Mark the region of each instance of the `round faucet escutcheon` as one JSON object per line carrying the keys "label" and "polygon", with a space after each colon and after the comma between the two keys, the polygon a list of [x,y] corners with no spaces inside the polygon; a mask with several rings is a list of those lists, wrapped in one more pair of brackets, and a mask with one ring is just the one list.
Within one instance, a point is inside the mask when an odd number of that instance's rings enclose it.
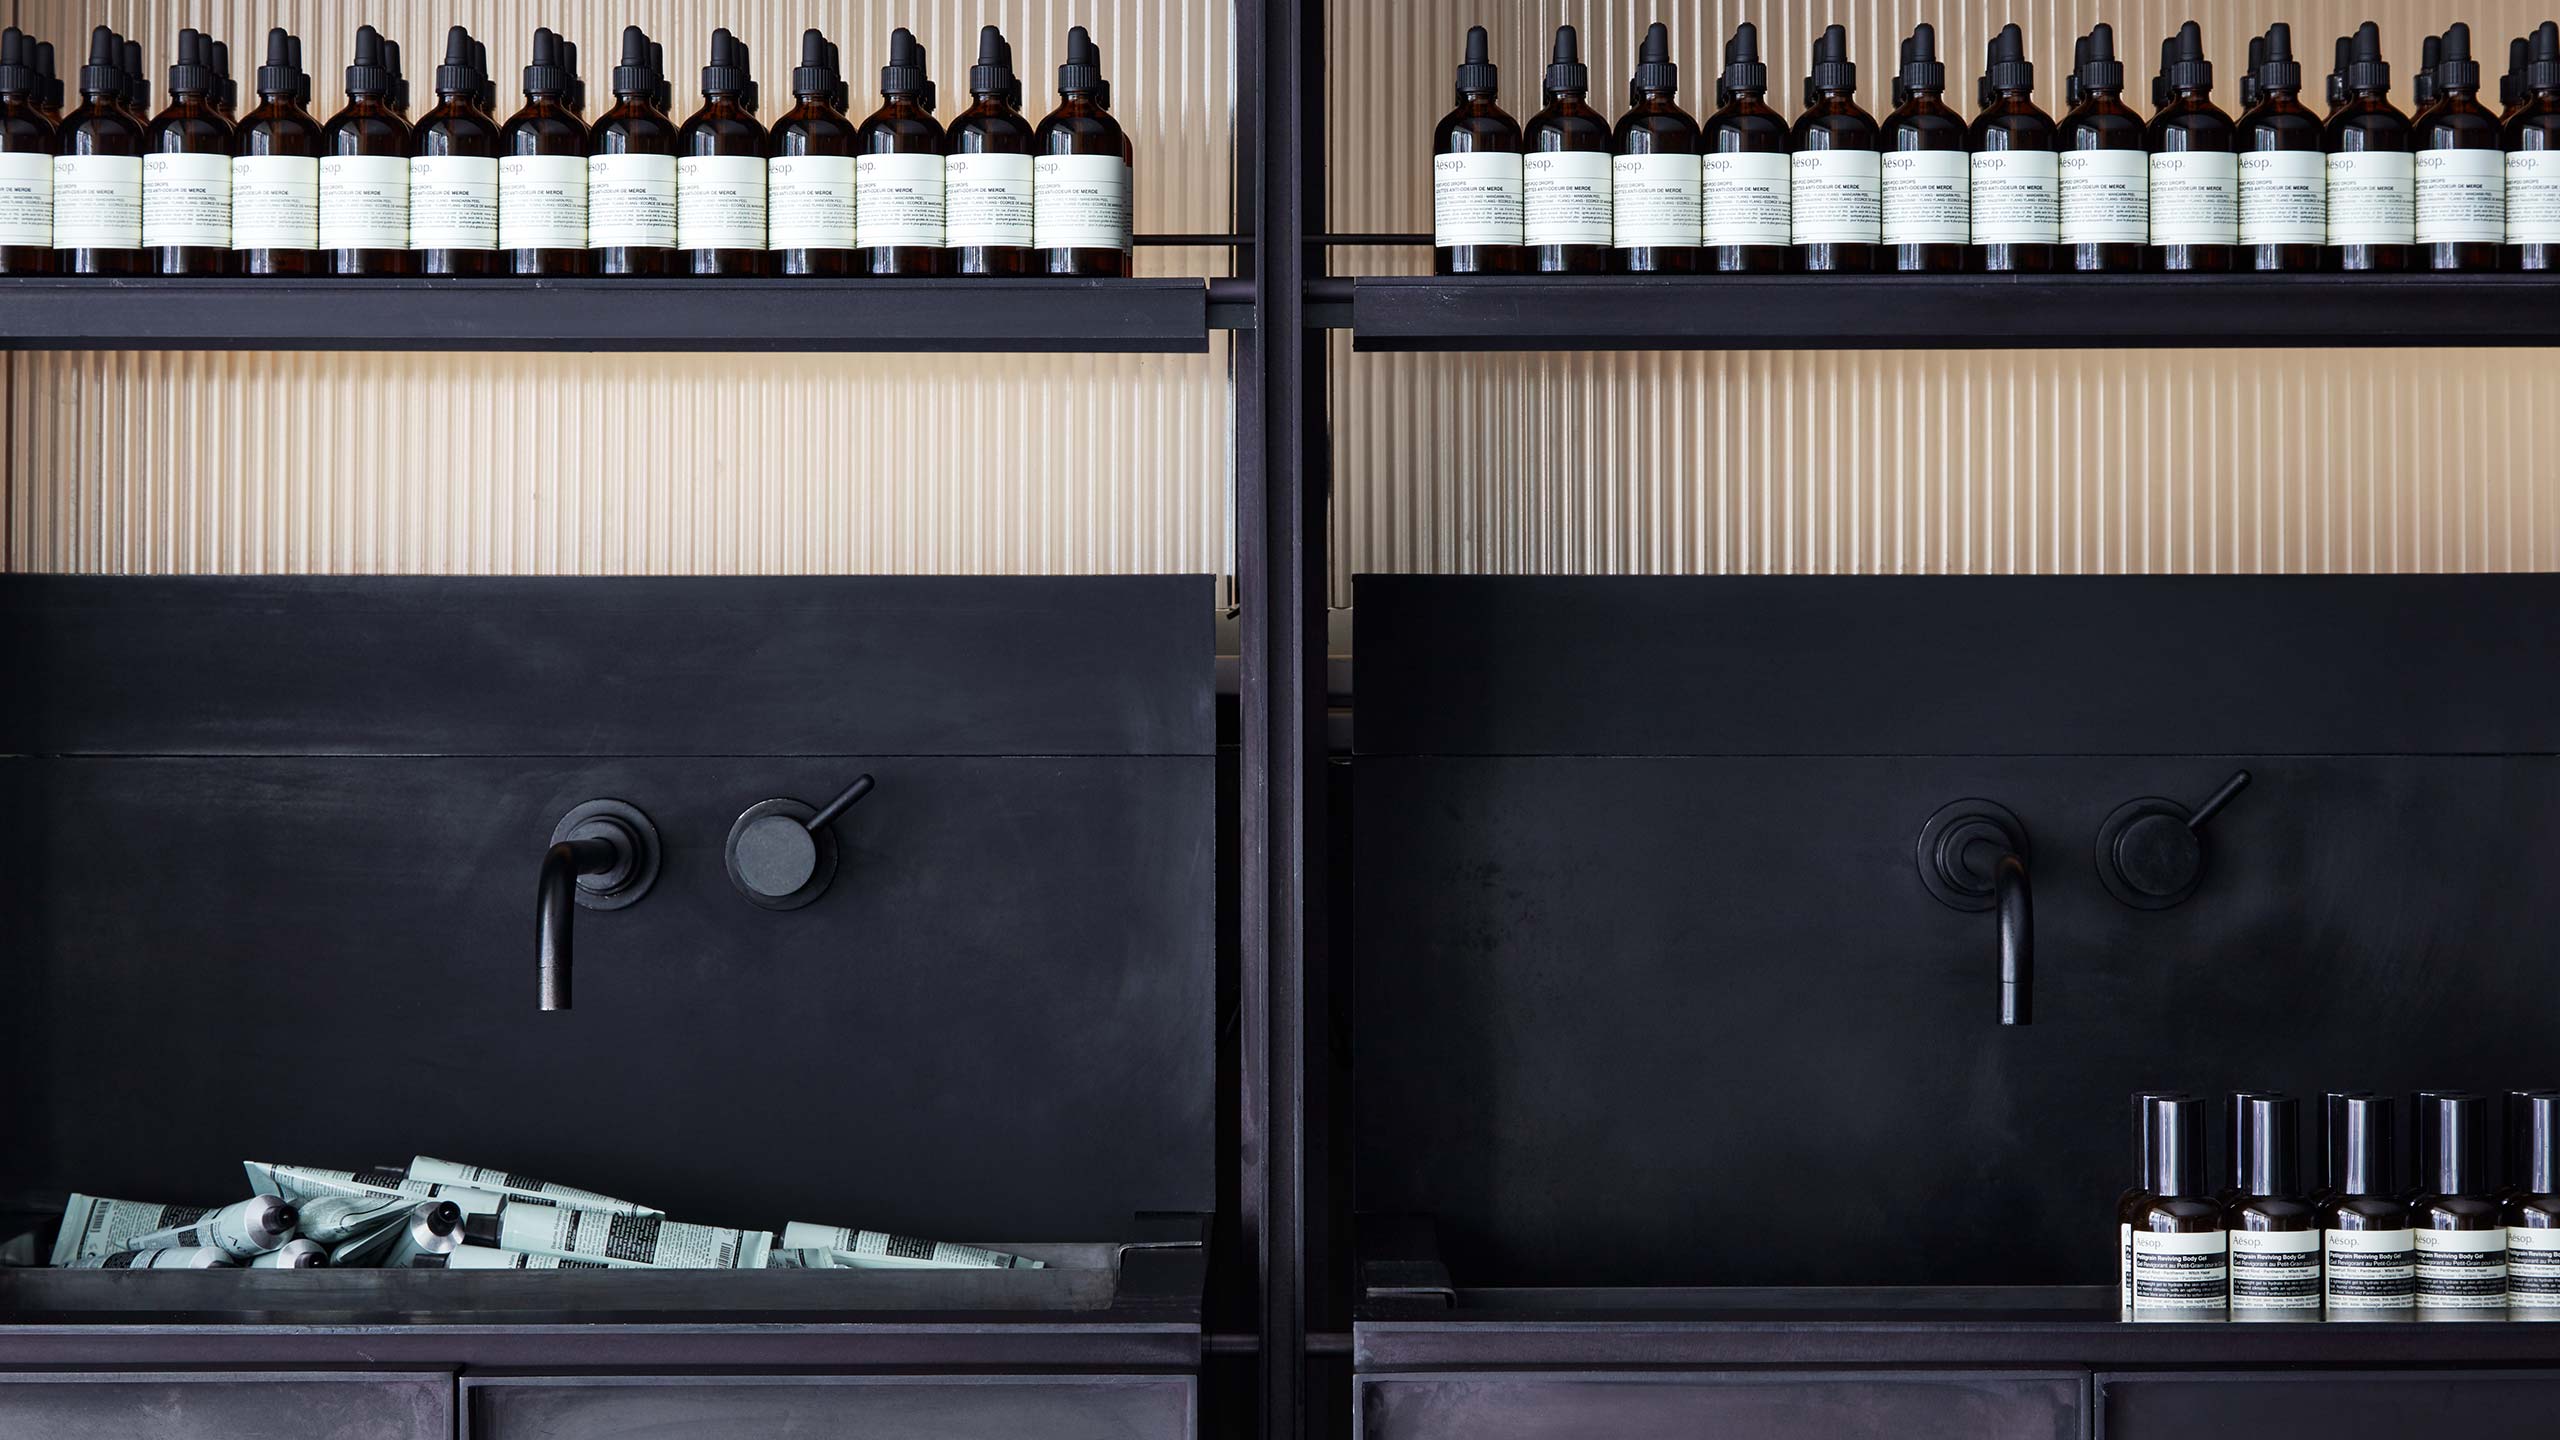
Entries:
{"label": "round faucet escutcheon", "polygon": [[822,809],[788,797],[769,799],[746,809],[733,825],[725,847],[725,864],[729,879],[742,896],[763,909],[782,911],[800,909],[824,895],[832,880],[839,860],[832,827],[837,819],[876,788],[874,778],[865,773]]}

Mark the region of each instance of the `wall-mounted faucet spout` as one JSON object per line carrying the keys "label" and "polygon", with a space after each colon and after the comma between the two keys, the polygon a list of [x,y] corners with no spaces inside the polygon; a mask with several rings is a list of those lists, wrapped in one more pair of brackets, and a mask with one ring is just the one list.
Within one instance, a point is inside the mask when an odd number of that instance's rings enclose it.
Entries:
{"label": "wall-mounted faucet spout", "polygon": [[1943,903],[1962,911],[1997,911],[2001,1024],[2015,1026],[2031,1024],[2033,991],[2033,917],[2025,830],[2013,814],[1992,802],[1967,799],[1939,809],[1922,827],[1918,859],[1924,885]]}
{"label": "wall-mounted faucet spout", "polygon": [[537,948],[539,1008],[545,1012],[571,1009],[574,953],[574,909],[620,909],[640,900],[654,882],[660,861],[656,829],[640,810],[623,802],[601,799],[580,805],[561,821],[544,856],[538,881]]}

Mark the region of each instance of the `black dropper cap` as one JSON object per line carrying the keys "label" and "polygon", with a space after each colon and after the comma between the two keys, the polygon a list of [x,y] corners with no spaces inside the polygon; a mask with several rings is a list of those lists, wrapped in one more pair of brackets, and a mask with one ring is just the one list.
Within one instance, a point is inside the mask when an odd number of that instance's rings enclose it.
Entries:
{"label": "black dropper cap", "polygon": [[2266,64],[2267,42],[2264,36],[2249,40],[2246,66],[2241,80],[2240,99],[2244,110],[2257,104],[2262,94],[2261,75]]}
{"label": "black dropper cap", "polygon": [[1485,26],[1472,26],[1467,35],[1463,62],[1456,68],[1455,87],[1460,102],[1470,92],[1494,93],[1498,91],[1499,69],[1489,59],[1489,39]]}
{"label": "black dropper cap", "polygon": [[759,110],[761,94],[760,84],[754,72],[751,47],[741,40],[736,46],[738,66],[745,78],[739,97],[740,105],[752,114]]}
{"label": "black dropper cap", "polygon": [[230,50],[226,41],[209,40],[207,46],[208,63],[214,74],[213,94],[220,108],[226,111],[237,110],[238,88],[232,72]]}
{"label": "black dropper cap", "polygon": [[2435,71],[2436,87],[2440,96],[2459,92],[2476,93],[2481,84],[2482,70],[2472,53],[2470,31],[2466,22],[2457,21],[2450,25],[2442,38],[2441,60]]}
{"label": "black dropper cap", "polygon": [[2076,108],[2086,96],[2079,76],[2090,62],[2090,41],[2085,35],[2075,41],[2073,66],[2064,79],[2066,109]]}
{"label": "black dropper cap", "polygon": [[474,63],[474,42],[467,27],[456,25],[449,28],[443,60],[434,73],[434,88],[439,97],[459,97],[477,101],[482,78]]}
{"label": "black dropper cap", "polygon": [[2111,25],[2101,22],[2093,27],[2087,38],[2088,53],[2078,66],[2078,77],[2084,99],[2102,92],[2120,92],[2124,84],[2124,66],[2115,54],[2114,34]]}
{"label": "black dropper cap", "polygon": [[50,110],[59,110],[65,101],[64,85],[56,70],[56,51],[52,42],[36,41],[33,46],[33,63],[41,93],[39,98],[43,106]]}
{"label": "black dropper cap", "polygon": [[[827,96],[829,103],[840,112],[849,110],[851,103],[851,84],[844,74],[840,50],[836,42],[828,41],[825,46],[826,67],[836,78]],[[1006,53],[1009,64],[1010,52],[1008,47]]]}
{"label": "black dropper cap", "polygon": [[2027,59],[2021,27],[2011,22],[1989,41],[1986,77],[1992,95],[2011,90],[2031,92],[2034,85],[2034,65]]}
{"label": "black dropper cap", "polygon": [[2151,100],[2155,109],[2164,106],[2171,96],[2169,73],[2175,46],[2175,35],[2163,38],[2160,46],[2159,65],[2151,83]]}
{"label": "black dropper cap", "polygon": [[1746,21],[1738,24],[1725,49],[1725,66],[1720,82],[1723,89],[1733,95],[1764,93],[1768,84],[1767,68],[1760,55],[1756,24]]}
{"label": "black dropper cap", "polygon": [[1646,91],[1655,91],[1676,96],[1678,84],[1678,68],[1671,59],[1667,25],[1655,21],[1649,27],[1639,47],[1638,59],[1629,84],[1629,105],[1636,105]]}
{"label": "black dropper cap", "polygon": [[121,67],[122,44],[108,27],[101,25],[93,28],[89,58],[79,71],[78,84],[83,95],[102,94],[121,99],[126,89]]}
{"label": "black dropper cap", "polygon": [[804,30],[800,62],[792,71],[792,87],[795,98],[804,100],[824,98],[832,94],[837,77],[828,60],[828,43],[819,29]]}
{"label": "black dropper cap", "polygon": [[2202,1198],[2205,1194],[2205,1165],[2207,1112],[2204,1100],[2190,1096],[2158,1096],[2147,1101],[2151,1114],[2149,1129],[2150,1147],[2149,1190],[2162,1198]]}
{"label": "black dropper cap", "polygon": [[1010,48],[998,27],[992,24],[981,27],[978,56],[968,75],[970,92],[975,97],[997,97],[1009,100],[1017,78],[1012,68]]}
{"label": "black dropper cap", "polygon": [[2327,1149],[2329,1188],[2343,1196],[2390,1196],[2396,1194],[2396,1117],[2392,1098],[2361,1092],[2330,1095]]}
{"label": "black dropper cap", "polygon": [[644,30],[632,24],[623,30],[619,62],[610,73],[612,91],[618,100],[645,99],[652,96],[658,79],[651,63],[651,44]]}
{"label": "black dropper cap", "polygon": [[2500,82],[2499,96],[2502,107],[2511,107],[2518,102],[2525,69],[2530,62],[2530,45],[2527,37],[2516,37],[2510,40],[2507,69]]}
{"label": "black dropper cap", "polygon": [[2532,35],[2529,61],[2524,71],[2519,99],[2527,95],[2560,88],[2560,23],[2545,20]]}
{"label": "black dropper cap", "polygon": [[[889,61],[881,70],[880,89],[884,98],[913,98],[921,94],[924,82],[921,54],[912,33],[901,27],[893,30],[890,42]],[[1061,83],[1064,87],[1064,72],[1062,68]]]}
{"label": "black dropper cap", "polygon": [[2172,93],[2188,90],[2209,91],[2213,84],[2214,70],[2205,53],[2201,30],[2197,22],[2191,20],[2183,23],[2171,42],[2170,59],[2165,71]]}
{"label": "black dropper cap", "polygon": [[[1854,93],[1857,82],[1857,68],[1850,58],[1848,35],[1845,26],[1833,24],[1826,28],[1814,45],[1810,84],[1815,93]],[[1941,85],[1943,81],[1943,67],[1940,67]]]}
{"label": "black dropper cap", "polygon": [[291,64],[298,76],[296,87],[296,102],[307,111],[311,103],[314,91],[314,80],[304,63],[304,54],[300,40],[297,36],[289,38]]}
{"label": "black dropper cap", "polygon": [[2258,87],[2261,96],[2278,93],[2299,93],[2303,78],[2302,68],[2293,51],[2289,23],[2277,22],[2270,26],[2265,39],[2265,55],[2258,67]]}
{"label": "black dropper cap", "polygon": [[1588,92],[1588,67],[1580,61],[1578,53],[1578,31],[1570,24],[1559,26],[1554,36],[1551,60],[1545,70],[1542,84],[1548,97],[1568,92],[1579,93]]}
{"label": "black dropper cap", "polygon": [[2345,90],[2351,94],[2372,90],[2388,92],[2391,84],[2390,65],[2383,59],[2380,30],[2376,22],[2368,21],[2360,25],[2350,44],[2345,72]]}
{"label": "black dropper cap", "polygon": [[126,86],[124,99],[128,107],[139,114],[147,114],[152,106],[147,59],[139,40],[122,40],[122,57],[121,66]]}
{"label": "black dropper cap", "polygon": [[701,87],[705,96],[723,95],[736,96],[742,94],[748,81],[744,48],[726,28],[714,30],[711,42],[709,62],[701,72]]}
{"label": "black dropper cap", "polygon": [[2290,1096],[2251,1095],[2240,1109],[2241,1140],[2235,1147],[2235,1188],[2243,1195],[2294,1199],[2301,1193],[2299,1101]]}
{"label": "black dropper cap", "polygon": [[2332,71],[2327,75],[2325,92],[2328,103],[2333,107],[2342,104],[2347,95],[2346,74],[2351,62],[2353,40],[2348,36],[2341,36],[2336,40]]}
{"label": "black dropper cap", "polygon": [[16,26],[0,29],[0,99],[16,102],[28,101],[41,81],[31,63],[34,46]]}
{"label": "black dropper cap", "polygon": [[386,38],[384,43],[386,67],[392,77],[387,99],[392,108],[405,112],[409,108],[411,97],[410,83],[404,67],[401,46],[397,41]]}
{"label": "black dropper cap", "polygon": [[547,28],[537,28],[533,37],[529,63],[522,72],[523,89],[528,98],[543,94],[565,96],[570,82],[561,37]]}
{"label": "black dropper cap", "polygon": [[2431,35],[2423,39],[2421,62],[2413,78],[2413,102],[2421,107],[2433,102],[2438,96],[2438,70],[2443,58],[2443,36]]}
{"label": "black dropper cap", "polygon": [[925,76],[923,88],[918,100],[919,106],[929,114],[938,108],[938,85],[932,75],[928,48],[920,40],[916,48],[918,66]]}
{"label": "black dropper cap", "polygon": [[2534,1196],[2560,1195],[2560,1091],[2542,1090],[2522,1093],[2522,1107],[2518,1119],[2517,1150],[2510,1168],[2510,1185],[2515,1191]]}
{"label": "black dropper cap", "polygon": [[565,104],[574,112],[583,111],[586,99],[586,89],[577,44],[564,36],[560,43],[562,64],[569,78],[564,94]]}
{"label": "black dropper cap", "polygon": [[2429,1096],[2422,1111],[2419,1189],[2426,1194],[2475,1197],[2489,1193],[2485,1163],[2491,1129],[2488,1097],[2482,1094],[2446,1092]]}
{"label": "black dropper cap", "polygon": [[1934,26],[1925,21],[1916,25],[1906,44],[1906,50],[1899,78],[1909,94],[1942,94],[1946,85],[1946,68],[1937,55]]}
{"label": "black dropper cap", "polygon": [[666,67],[663,43],[652,40],[649,46],[649,67],[656,78],[652,102],[654,106],[663,112],[671,109],[675,100],[671,75]]}
{"label": "black dropper cap", "polygon": [[482,110],[494,113],[498,102],[498,88],[495,77],[490,70],[486,45],[475,37],[471,42],[470,66],[478,80],[474,98]]}
{"label": "black dropper cap", "polygon": [[378,99],[387,95],[390,84],[390,75],[386,67],[382,36],[371,25],[360,27],[355,40],[354,60],[345,73],[345,90],[350,97],[366,96]]}
{"label": "black dropper cap", "polygon": [[298,96],[302,80],[297,54],[298,45],[284,29],[277,27],[269,29],[264,62],[255,72],[254,83],[261,98]]}
{"label": "black dropper cap", "polygon": [[176,61],[168,70],[168,88],[173,100],[189,93],[201,95],[209,94],[214,82],[204,38],[200,32],[192,28],[181,28],[176,41]]}
{"label": "black dropper cap", "polygon": [[1073,26],[1069,31],[1066,49],[1066,60],[1058,70],[1058,87],[1061,92],[1090,91],[1095,93],[1099,102],[1108,106],[1108,86],[1102,74],[1102,58],[1098,47],[1084,26]]}

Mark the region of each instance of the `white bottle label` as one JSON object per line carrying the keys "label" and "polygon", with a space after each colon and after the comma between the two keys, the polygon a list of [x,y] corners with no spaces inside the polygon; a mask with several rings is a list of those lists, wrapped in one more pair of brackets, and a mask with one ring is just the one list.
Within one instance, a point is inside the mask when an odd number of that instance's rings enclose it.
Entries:
{"label": "white bottle label", "polygon": [[2415,240],[2414,176],[2413,157],[2405,152],[2373,151],[2341,151],[2327,156],[2328,198],[2328,243],[2333,246],[2409,245]]}
{"label": "white bottle label", "polygon": [[678,238],[677,210],[678,168],[676,158],[668,155],[617,153],[593,155],[589,160],[589,203],[588,244],[594,248],[674,248]]}
{"label": "white bottle label", "polygon": [[504,156],[499,163],[499,202],[500,248],[507,250],[536,249],[583,249],[587,247],[589,164],[586,156]]}
{"label": "white bottle label", "polygon": [[[858,243],[862,248],[911,247],[942,248],[946,238],[946,166],[942,156],[917,154],[865,154],[856,159],[855,173]],[[1119,161],[1105,157],[1112,166]]]}
{"label": "white bottle label", "polygon": [[2506,229],[2505,155],[2493,149],[2435,149],[2415,154],[2416,239],[2419,244],[2472,243],[2502,243]]}
{"label": "white bottle label", "polygon": [[1541,151],[1523,156],[1524,243],[1531,246],[1589,245],[1609,246],[1613,239],[1611,156],[1604,153],[1583,151]]}
{"label": "white bottle label", "polygon": [[1767,152],[1721,152],[1702,157],[1702,197],[1704,240],[1708,246],[1785,246],[1793,242],[1791,156]]}
{"label": "white bottle label", "polygon": [[367,156],[324,156],[320,166],[320,218],[321,248],[329,250],[378,249],[407,249],[409,242],[409,163],[406,158]]}
{"label": "white bottle label", "polygon": [[2120,1310],[2129,1314],[2133,1301],[2132,1258],[2132,1243],[2133,1229],[2129,1223],[2120,1222],[2118,1250],[2119,1272]]}
{"label": "white bottle label", "polygon": [[241,250],[316,250],[319,243],[319,158],[302,156],[244,155],[233,160],[233,246]]}
{"label": "white bottle label", "polygon": [[2560,1310],[2560,1229],[2511,1226],[2508,1230],[2508,1294],[2511,1307],[2541,1310]]}
{"label": "white bottle label", "polygon": [[2407,1311],[2414,1306],[2416,1293],[2414,1237],[2411,1231],[2358,1231],[2330,1230],[2323,1234],[2326,1306],[2333,1313],[2353,1313]]}
{"label": "white bottle label", "polygon": [[58,249],[135,249],[141,245],[142,202],[142,159],[137,156],[64,155],[54,158],[53,246]]}
{"label": "white bottle label", "polygon": [[2508,1234],[2504,1228],[2470,1231],[2423,1229],[2414,1229],[2417,1304],[2422,1308],[2444,1310],[2492,1310],[2506,1305]]}
{"label": "white bottle label", "polygon": [[0,246],[28,246],[49,249],[52,243],[53,182],[54,158],[46,153],[0,152]]}
{"label": "white bottle label", "polygon": [[761,157],[717,156],[685,156],[678,159],[678,247],[687,251],[718,249],[761,250],[767,248],[767,162]]}
{"label": "white bottle label", "polygon": [[2047,150],[1982,151],[1971,156],[1972,242],[1978,245],[2025,245],[2057,243],[2060,233],[2058,156]]}
{"label": "white bottle label", "polygon": [[1034,166],[1032,156],[1021,154],[965,153],[948,156],[945,165],[946,244],[950,247],[1030,247],[1034,241]]}
{"label": "white bottle label", "polygon": [[2322,1304],[2321,1234],[2312,1230],[2279,1233],[2236,1230],[2228,1233],[2230,1305],[2234,1314],[2282,1315],[2294,1318],[2317,1318]]}
{"label": "white bottle label", "polygon": [[2239,175],[2237,155],[2228,152],[2178,151],[2151,154],[2149,167],[2151,244],[2166,246],[2237,244],[2239,233]]}
{"label": "white bottle label", "polygon": [[499,162],[495,157],[421,156],[410,159],[411,243],[420,250],[492,251],[499,247]]}
{"label": "white bottle label", "polygon": [[1795,244],[1875,243],[1881,236],[1881,157],[1872,150],[1813,150],[1792,155],[1793,220],[1792,239]]}
{"label": "white bottle label", "polygon": [[2320,246],[2327,238],[2327,158],[2317,151],[2253,151],[2239,156],[2240,190],[2240,244],[2251,246],[2295,245]]}
{"label": "white bottle label", "polygon": [[2505,239],[2508,244],[2560,244],[2560,150],[2523,150],[2506,154],[2506,212]]}
{"label": "white bottle label", "polygon": [[771,249],[850,250],[856,242],[856,182],[854,156],[780,156],[769,161],[769,244]]}
{"label": "white bottle label", "polygon": [[2137,1229],[2133,1235],[2133,1310],[2137,1319],[2170,1311],[2189,1318],[2205,1312],[2220,1313],[2228,1309],[2228,1253],[2225,1235],[2220,1231],[2204,1234],[2163,1234]]}
{"label": "white bottle label", "polygon": [[144,157],[143,242],[147,248],[192,247],[227,249],[231,246],[231,160],[228,155],[155,153]]}
{"label": "white bottle label", "polygon": [[1618,248],[1656,247],[1693,248],[1701,243],[1700,157],[1694,154],[1617,155],[1612,161],[1612,208],[1614,244]]}
{"label": "white bottle label", "polygon": [[2072,245],[2107,244],[2147,244],[2150,237],[2149,156],[2140,150],[2072,150],[2057,155],[2061,243]]}
{"label": "white bottle label", "polygon": [[1044,249],[1130,249],[1132,241],[1132,202],[1130,165],[1117,156],[1073,155],[1042,155],[1035,159],[1035,246]]}
{"label": "white bottle label", "polygon": [[1520,245],[1524,236],[1522,156],[1515,153],[1459,152],[1436,155],[1433,160],[1434,244],[1439,247]]}
{"label": "white bottle label", "polygon": [[1881,154],[1881,240],[1888,245],[1933,244],[1965,245],[1971,238],[1971,157],[1961,151],[1904,150]]}

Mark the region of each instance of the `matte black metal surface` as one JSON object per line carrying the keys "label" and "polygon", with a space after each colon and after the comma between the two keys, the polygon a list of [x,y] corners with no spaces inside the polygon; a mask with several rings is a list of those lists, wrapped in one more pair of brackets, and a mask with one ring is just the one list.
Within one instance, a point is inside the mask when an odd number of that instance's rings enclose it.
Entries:
{"label": "matte black metal surface", "polygon": [[1356,280],[1351,308],[1355,348],[1364,350],[1755,349],[1955,349],[2317,346],[2543,346],[2560,343],[2560,282],[2546,276],[1895,276],[1520,277],[1366,277]]}
{"label": "matte black metal surface", "polygon": [[1206,287],[1200,279],[739,280],[645,279],[344,279],[272,280],[0,278],[0,348],[26,349],[1036,352],[1205,352],[1208,329]]}
{"label": "matte black metal surface", "polygon": [[463,1380],[465,1419],[461,1440],[629,1440],[636,1436],[697,1436],[736,1440],[969,1440],[1017,1436],[1056,1440],[1187,1440],[1196,1430],[1196,1382],[1187,1377],[757,1377],[617,1379],[473,1378]]}
{"label": "matte black metal surface", "polygon": [[[1360,754],[1823,755],[2560,752],[2560,575],[1973,578],[1526,578],[1363,576],[1355,581],[1359,624],[1357,743]],[[2227,772],[2181,776],[2171,794],[2208,793]],[[2088,837],[2049,835],[2027,814],[2042,843],[2086,850]],[[2274,800],[2254,792],[2234,806],[2232,819]],[[2169,777],[2108,798],[2162,793]],[[1996,618],[2002,642],[1977,639]]]}
{"label": "matte black metal surface", "polygon": [[0,1373],[0,1434],[56,1440],[416,1440],[448,1440],[455,1427],[455,1384],[447,1373],[230,1373]]}
{"label": "matte black metal surface", "polygon": [[2084,1432],[2085,1378],[2076,1374],[1779,1374],[1542,1375],[1531,1374],[1364,1377],[1356,1389],[1362,1440],[1692,1440],[1701,1436],[1747,1436],[1754,1440],[2078,1440]]}
{"label": "matte black metal surface", "polygon": [[2414,1371],[2296,1374],[2100,1375],[2097,1379],[2098,1440],[2259,1440],[2275,1434],[2317,1436],[2324,1440],[2401,1440],[2413,1436],[2461,1437],[2465,1440],[2545,1440],[2560,1429],[2560,1373]]}
{"label": "matte black metal surface", "polygon": [[[1202,576],[1051,578],[180,578],[12,576],[0,587],[0,753],[274,754],[813,755],[877,753],[952,755],[1209,755],[1213,745],[1214,581]],[[730,811],[783,790],[770,778],[725,795]],[[845,778],[831,772],[809,783],[813,793],[834,794]]]}

